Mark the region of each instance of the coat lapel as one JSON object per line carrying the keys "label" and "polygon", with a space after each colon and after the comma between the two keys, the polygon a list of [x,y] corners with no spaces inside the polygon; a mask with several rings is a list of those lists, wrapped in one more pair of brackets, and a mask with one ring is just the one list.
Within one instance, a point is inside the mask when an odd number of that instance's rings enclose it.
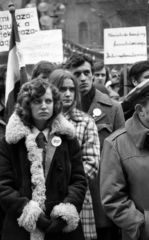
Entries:
{"label": "coat lapel", "polygon": [[94,109],[99,109],[101,110],[101,114],[94,119],[95,121],[96,122],[103,118],[106,114],[106,113],[103,106],[101,105],[103,104],[108,106],[112,106],[112,102],[110,98],[110,97],[105,94],[104,94],[96,89],[95,95],[89,109],[88,114],[92,116],[93,116],[93,113]]}
{"label": "coat lapel", "polygon": [[53,145],[52,145],[51,141],[54,136],[55,135],[51,135],[49,134],[48,142],[46,150],[45,166],[45,179],[47,179],[48,173],[49,173],[51,168],[51,164],[53,165],[52,163],[53,157],[55,153],[57,147]]}
{"label": "coat lapel", "polygon": [[92,103],[89,109],[88,114],[93,117],[93,113],[94,109],[100,109],[101,111],[101,115],[94,118],[95,122],[96,122],[103,118],[106,114],[104,110],[100,104],[100,102],[99,104],[96,100],[95,102],[95,99],[93,99]]}

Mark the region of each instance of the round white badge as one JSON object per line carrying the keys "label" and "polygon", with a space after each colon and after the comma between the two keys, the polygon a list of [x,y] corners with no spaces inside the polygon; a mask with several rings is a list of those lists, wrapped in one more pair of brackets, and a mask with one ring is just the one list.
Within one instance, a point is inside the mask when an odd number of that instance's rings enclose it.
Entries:
{"label": "round white badge", "polygon": [[58,136],[54,136],[51,141],[52,145],[56,147],[61,145],[62,141],[60,137]]}
{"label": "round white badge", "polygon": [[99,109],[97,108],[93,110],[93,117],[97,117],[101,115],[102,111]]}

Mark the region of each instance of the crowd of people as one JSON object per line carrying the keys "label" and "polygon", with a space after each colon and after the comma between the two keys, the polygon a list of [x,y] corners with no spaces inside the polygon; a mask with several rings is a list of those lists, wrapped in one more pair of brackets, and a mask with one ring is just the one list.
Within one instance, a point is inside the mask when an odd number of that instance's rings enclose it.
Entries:
{"label": "crowd of people", "polygon": [[47,61],[42,61],[34,65],[32,74],[24,84],[18,89],[17,98],[13,113],[6,123],[5,116],[5,86],[7,71],[7,66],[0,67],[0,235],[1,240],[104,240],[145,240],[149,239],[149,158],[149,61],[143,61],[133,64],[127,72],[129,93],[124,97],[124,72],[111,71],[101,62],[93,62],[91,58],[84,54],[75,53],[63,64],[57,65]]}

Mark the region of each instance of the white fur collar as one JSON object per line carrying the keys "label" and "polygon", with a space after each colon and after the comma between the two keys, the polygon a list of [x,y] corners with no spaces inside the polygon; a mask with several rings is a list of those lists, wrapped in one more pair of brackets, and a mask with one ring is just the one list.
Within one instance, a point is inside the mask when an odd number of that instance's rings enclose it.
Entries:
{"label": "white fur collar", "polygon": [[[6,141],[10,144],[14,144],[16,143],[23,138],[28,136],[31,132],[31,131],[28,127],[24,125],[19,116],[18,116],[15,111],[10,118],[8,123],[6,127],[6,132],[5,137],[6,135]],[[59,114],[53,122],[52,125],[52,129],[51,133],[53,134],[56,133],[62,135],[67,135],[67,137],[72,139],[73,138],[75,137],[75,129],[73,125],[61,114]]]}

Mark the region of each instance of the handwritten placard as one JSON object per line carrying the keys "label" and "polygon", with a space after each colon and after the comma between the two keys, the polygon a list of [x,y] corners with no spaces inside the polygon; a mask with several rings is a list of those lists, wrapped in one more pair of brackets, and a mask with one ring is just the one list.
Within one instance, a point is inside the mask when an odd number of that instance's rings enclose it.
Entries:
{"label": "handwritten placard", "polygon": [[146,31],[146,27],[130,27],[126,28],[122,28],[106,29],[104,31],[104,63],[108,65],[109,64],[132,64],[135,62],[140,61],[147,60],[147,42]]}
{"label": "handwritten placard", "polygon": [[36,32],[35,34],[31,36],[31,34],[26,40],[21,43],[24,55],[25,63],[28,64],[35,64],[40,61],[42,60],[46,60],[52,62],[57,62],[61,63],[63,60],[63,53],[62,34],[62,30],[58,29],[60,30],[49,30]]}
{"label": "handwritten placard", "polygon": [[[36,8],[25,8],[23,9],[16,9],[15,14],[18,27],[18,29],[21,41],[24,41],[28,36],[33,35],[38,31],[39,31],[39,25]],[[0,11],[0,52],[7,51],[9,50],[9,45],[11,30],[11,24],[12,20],[11,19],[11,15],[9,11]]]}

